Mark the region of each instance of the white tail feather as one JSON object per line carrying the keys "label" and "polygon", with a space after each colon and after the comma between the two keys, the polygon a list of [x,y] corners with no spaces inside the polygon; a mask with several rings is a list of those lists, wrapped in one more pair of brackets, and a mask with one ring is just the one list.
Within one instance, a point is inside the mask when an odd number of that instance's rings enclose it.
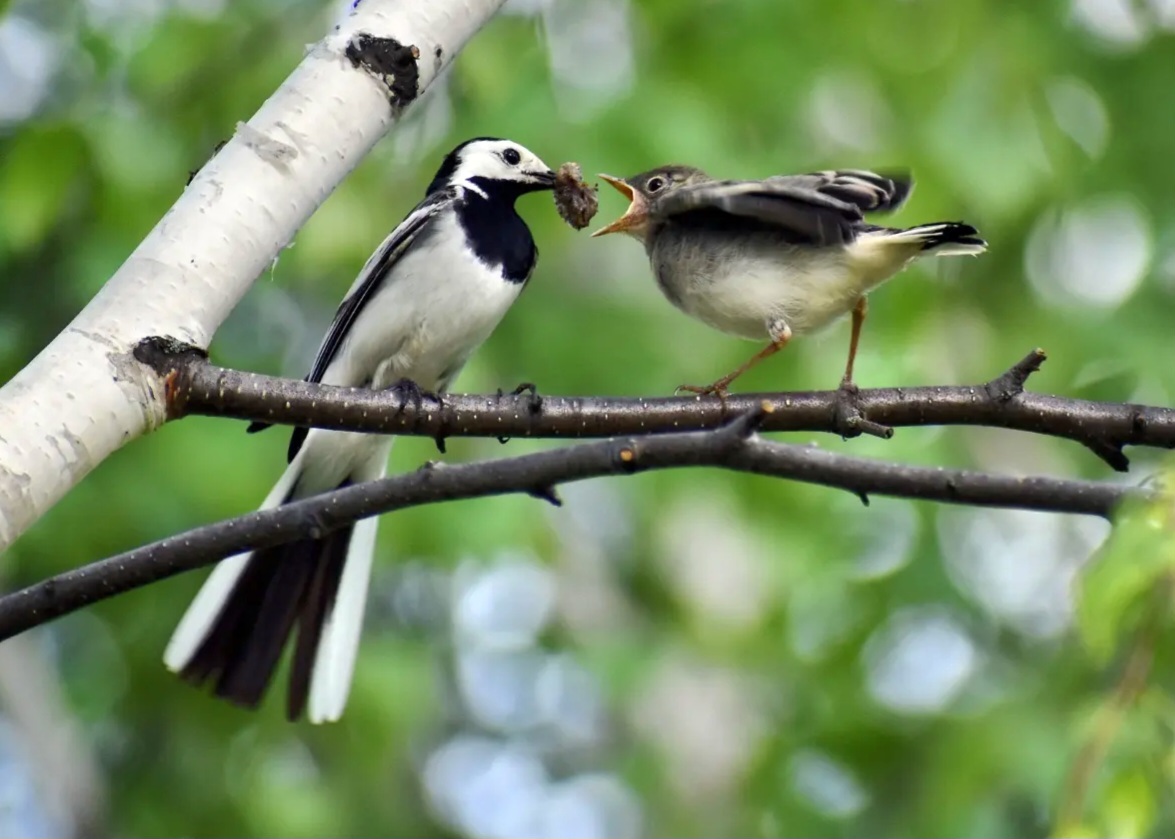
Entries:
{"label": "white tail feather", "polygon": [[[169,642],[164,654],[164,664],[172,671],[178,671],[184,668],[198,649],[221,610],[252,554],[248,552],[231,556],[218,563],[182,617]],[[302,452],[299,452],[265,499],[260,509],[271,509],[280,505],[291,491],[301,470]]]}
{"label": "white tail feather", "polygon": [[378,518],[371,517],[355,523],[338,592],[331,614],[324,625],[316,654],[307,707],[307,718],[314,724],[337,721],[344,711],[349,695],[359,647],[378,526]]}
{"label": "white tail feather", "polygon": [[[353,528],[336,597],[321,633],[313,664],[306,716],[313,723],[333,722],[340,718],[348,700],[361,634],[378,527],[378,518],[372,517],[357,522]],[[198,593],[176,628],[164,654],[164,663],[172,671],[183,670],[197,652],[215,623],[252,556],[252,552],[234,555],[220,562]],[[285,501],[301,475],[310,480],[311,472],[316,472],[314,464],[305,460],[314,443],[308,440],[259,508],[272,509]],[[361,465],[348,477],[355,483],[378,479],[386,474],[388,458],[394,438],[388,437],[361,459]]]}
{"label": "white tail feather", "polygon": [[869,237],[879,243],[891,244],[932,245],[925,250],[925,256],[943,256],[976,255],[984,253],[987,248],[986,244],[946,241],[934,245],[933,240],[945,231],[959,227],[957,223],[932,223],[895,231],[891,230],[866,233],[863,238]]}
{"label": "white tail feather", "polygon": [[927,251],[927,255],[938,256],[952,256],[979,255],[987,251],[986,245],[969,244],[961,243],[951,243],[939,246]]}
{"label": "white tail feather", "polygon": [[[378,527],[378,517],[371,517],[355,522],[336,599],[321,634],[316,652],[307,707],[307,718],[314,724],[337,721],[344,711],[350,692],[354,668],[359,648]],[[388,437],[385,445],[354,478],[357,482],[375,480],[385,476],[393,438]]]}
{"label": "white tail feather", "polygon": [[914,242],[921,243],[932,238],[952,225],[942,223],[921,225],[902,230],[892,230],[870,231],[864,235],[882,238],[888,242],[894,243],[905,242]]}

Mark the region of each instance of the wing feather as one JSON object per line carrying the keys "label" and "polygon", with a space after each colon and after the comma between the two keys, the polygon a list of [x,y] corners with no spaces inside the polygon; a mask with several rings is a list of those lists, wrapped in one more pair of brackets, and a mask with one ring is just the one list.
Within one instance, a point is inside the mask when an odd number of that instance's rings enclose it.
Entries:
{"label": "wing feather", "polygon": [[436,215],[456,199],[455,189],[449,188],[432,194],[419,204],[385,239],[366,262],[338,309],[331,325],[320,346],[306,381],[314,383],[320,382],[361,311],[398,261]]}
{"label": "wing feather", "polygon": [[[317,352],[311,371],[304,381],[315,383],[320,382],[339,351],[351,328],[366,304],[374,295],[399,260],[441,211],[450,206],[458,197],[457,189],[450,187],[430,194],[390,233],[368,259],[337,310],[333,321]],[[304,427],[294,427],[288,449],[288,460],[292,461],[304,442],[309,430]],[[262,430],[269,424],[255,422],[247,428],[251,432]]]}
{"label": "wing feather", "polygon": [[749,218],[785,231],[791,238],[819,245],[846,244],[854,239],[866,213],[895,210],[909,197],[913,182],[906,176],[889,176],[858,170],[838,170],[801,175],[775,176],[762,181],[714,181],[679,188],[655,200],[651,213],[666,217],[702,211],[718,211],[731,215]]}

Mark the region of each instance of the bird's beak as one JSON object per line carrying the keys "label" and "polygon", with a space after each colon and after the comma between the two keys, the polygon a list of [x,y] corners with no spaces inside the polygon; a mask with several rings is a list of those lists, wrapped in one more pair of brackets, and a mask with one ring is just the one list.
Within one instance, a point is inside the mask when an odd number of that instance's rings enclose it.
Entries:
{"label": "bird's beak", "polygon": [[556,173],[550,169],[540,172],[526,172],[527,176],[533,179],[536,189],[553,189],[556,183]]}
{"label": "bird's beak", "polygon": [[604,174],[600,174],[601,178],[630,200],[630,206],[620,218],[592,233],[592,238],[612,233],[629,231],[643,226],[647,219],[648,213],[648,203],[644,196],[636,192],[625,180]]}

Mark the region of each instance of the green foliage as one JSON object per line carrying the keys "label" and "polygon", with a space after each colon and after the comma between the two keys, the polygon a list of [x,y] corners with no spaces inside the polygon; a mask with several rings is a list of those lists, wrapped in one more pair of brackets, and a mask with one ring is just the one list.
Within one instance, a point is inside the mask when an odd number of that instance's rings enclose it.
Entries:
{"label": "green foliage", "polygon": [[[19,255],[43,240],[65,212],[67,203],[77,184],[77,177],[87,164],[84,138],[70,125],[45,125],[20,134],[7,148],[0,174],[0,212],[6,220],[3,232],[7,248]],[[40,164],[47,158],[53,160],[54,166],[43,169]]]}
{"label": "green foliage", "polygon": [[1083,640],[1095,661],[1105,665],[1143,622],[1153,622],[1156,598],[1165,607],[1175,575],[1175,540],[1173,536],[1171,499],[1165,498],[1157,502],[1141,505],[1120,514],[1114,534],[1092,559],[1090,564],[1081,575],[1078,599],[1078,622]]}
{"label": "green foliage", "polygon": [[[556,571],[563,595],[548,646],[567,650],[598,679],[611,716],[608,732],[559,769],[614,771],[641,797],[647,835],[1170,835],[1175,829],[1169,600],[1173,555],[1169,503],[1129,510],[1112,536],[1100,522],[873,499],[870,508],[826,489],[721,473],[674,472],[578,486],[558,511],[522,497],[414,509],[383,519],[372,616],[345,719],[323,730],[286,724],[276,692],[256,714],[225,706],[177,681],[159,663],[165,641],[204,575],[193,573],[105,603],[34,634],[54,654],[68,703],[102,765],[110,797],[110,833],[122,835],[424,835],[441,831],[420,789],[419,763],[456,725],[449,686],[453,638],[436,626],[405,626],[386,603],[404,569],[461,570],[510,550]],[[1175,282],[1173,33],[1139,12],[1135,41],[1099,37],[1066,2],[888,0],[554,1],[545,22],[503,14],[462,53],[442,99],[426,101],[325,203],[219,332],[210,352],[219,363],[300,377],[337,303],[372,248],[418,199],[445,149],[470,135],[512,136],[554,164],[576,159],[587,173],[626,174],[681,160],[733,178],[837,167],[911,167],[919,187],[893,224],[960,218],[977,224],[993,247],[983,258],[912,268],[872,295],[857,368],[862,386],[984,382],[1039,345],[1050,359],[1029,387],[1090,398],[1170,404],[1175,371],[1166,360]],[[148,4],[131,4],[110,24],[87,4],[0,0],[0,11],[42,22],[69,50],[36,114],[4,126],[0,150],[0,362],[10,377],[71,319],[172,204],[192,171],[266,99],[328,25],[320,3],[233,0],[209,15],[184,2],[146,19]],[[520,201],[542,253],[529,289],[457,383],[463,391],[490,391],[526,380],[558,394],[669,394],[678,383],[708,381],[742,362],[755,348],[685,318],[659,295],[638,245],[569,231],[543,196]],[[12,587],[257,505],[284,466],[285,433],[245,434],[241,423],[190,418],[131,445],[100,466],[5,555],[4,582]],[[891,441],[790,435],[787,439],[904,462],[1110,479],[1108,467],[1078,445],[1005,431],[903,428]],[[745,377],[744,390],[834,387],[848,341],[844,323],[795,344]],[[550,443],[450,440],[449,461],[518,454]],[[430,440],[400,440],[392,469],[407,470],[438,456]],[[1160,468],[1154,453],[1131,450],[1133,482]],[[1123,675],[1140,656],[1149,663],[1141,688],[1122,693]],[[1091,742],[1097,745],[1080,797],[1069,778]],[[621,197],[605,191],[597,224],[622,211]]]}

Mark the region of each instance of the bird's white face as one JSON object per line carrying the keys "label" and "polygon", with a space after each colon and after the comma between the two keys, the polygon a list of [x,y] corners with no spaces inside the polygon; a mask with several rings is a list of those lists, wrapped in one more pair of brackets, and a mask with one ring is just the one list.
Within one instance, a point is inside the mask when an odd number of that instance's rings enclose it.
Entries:
{"label": "bird's white face", "polygon": [[478,140],[468,144],[460,150],[458,164],[452,175],[451,183],[469,182],[475,178],[503,182],[513,182],[538,189],[547,189],[553,187],[555,176],[551,169],[535,154],[520,144],[507,140]]}

